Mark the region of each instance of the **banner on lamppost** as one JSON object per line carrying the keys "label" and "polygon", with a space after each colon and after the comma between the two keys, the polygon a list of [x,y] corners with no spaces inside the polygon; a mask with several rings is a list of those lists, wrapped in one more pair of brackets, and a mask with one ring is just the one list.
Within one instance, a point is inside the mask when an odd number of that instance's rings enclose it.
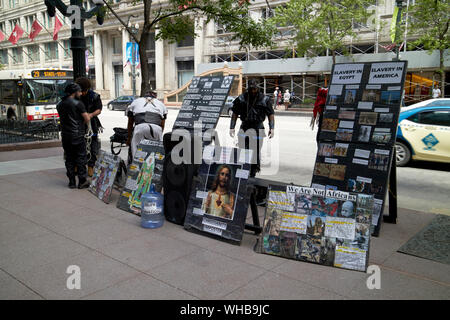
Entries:
{"label": "banner on lamppost", "polygon": [[128,60],[131,64],[133,61],[133,43],[134,45],[134,55],[135,55],[134,59],[134,63],[136,66],[139,62],[139,45],[136,43],[131,42],[127,42],[126,47],[126,58],[128,63]]}

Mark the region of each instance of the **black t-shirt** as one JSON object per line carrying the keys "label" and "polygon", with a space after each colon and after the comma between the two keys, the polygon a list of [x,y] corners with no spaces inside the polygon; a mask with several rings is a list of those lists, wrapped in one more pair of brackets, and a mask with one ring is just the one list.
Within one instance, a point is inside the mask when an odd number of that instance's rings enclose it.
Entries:
{"label": "black t-shirt", "polygon": [[232,109],[234,113],[238,114],[242,122],[241,128],[244,130],[251,128],[256,129],[264,129],[263,123],[266,117],[274,113],[273,107],[269,97],[263,96],[265,95],[259,92],[255,98],[250,98],[248,92],[245,92],[238,97],[234,100]]}
{"label": "black t-shirt", "polygon": [[[96,111],[97,110],[102,110],[103,105],[101,100],[100,95],[91,90],[89,90],[87,94],[85,96],[81,96],[81,100],[86,107],[88,113],[92,113]],[[96,116],[91,119],[91,126],[94,133],[98,133],[98,129],[101,125],[101,124],[97,116]]]}
{"label": "black t-shirt", "polygon": [[85,124],[83,118],[81,114],[87,112],[86,108],[83,103],[79,100],[74,99],[69,97],[64,97],[62,101],[56,107],[60,118],[61,128],[61,132],[63,137],[72,138],[79,138],[84,136],[85,132]]}

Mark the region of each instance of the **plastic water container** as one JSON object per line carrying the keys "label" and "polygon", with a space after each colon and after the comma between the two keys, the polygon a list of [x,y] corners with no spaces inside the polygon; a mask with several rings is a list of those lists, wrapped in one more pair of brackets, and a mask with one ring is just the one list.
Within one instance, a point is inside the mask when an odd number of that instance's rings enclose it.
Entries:
{"label": "plastic water container", "polygon": [[155,191],[154,184],[151,184],[150,191],[141,196],[141,226],[144,228],[157,228],[163,225],[165,219],[164,214],[164,198],[162,194]]}

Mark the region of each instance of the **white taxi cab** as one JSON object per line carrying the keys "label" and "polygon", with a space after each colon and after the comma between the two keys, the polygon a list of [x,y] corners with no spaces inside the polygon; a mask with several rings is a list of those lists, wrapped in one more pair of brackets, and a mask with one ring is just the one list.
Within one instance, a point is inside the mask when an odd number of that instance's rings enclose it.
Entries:
{"label": "white taxi cab", "polygon": [[441,162],[450,162],[450,99],[443,98],[441,99],[430,99],[401,109],[396,141],[396,162],[397,166],[404,166],[411,160],[421,160]]}

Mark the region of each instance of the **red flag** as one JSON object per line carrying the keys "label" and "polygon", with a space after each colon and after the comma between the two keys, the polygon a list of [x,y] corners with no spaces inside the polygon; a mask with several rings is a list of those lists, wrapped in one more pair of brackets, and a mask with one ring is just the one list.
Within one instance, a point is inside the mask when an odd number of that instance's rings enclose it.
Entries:
{"label": "red flag", "polygon": [[31,28],[30,35],[29,33],[29,38],[32,40],[39,34],[42,29],[42,28],[38,22],[39,21],[35,20],[32,25]]}
{"label": "red flag", "polygon": [[16,45],[21,36],[23,35],[24,31],[18,24],[16,24],[8,40],[9,41],[14,45]]}
{"label": "red flag", "polygon": [[56,41],[58,37],[58,33],[62,26],[62,24],[59,20],[55,14],[55,24],[53,36],[53,40]]}
{"label": "red flag", "polygon": [[1,30],[0,31],[0,42],[2,42],[5,38],[5,37]]}

